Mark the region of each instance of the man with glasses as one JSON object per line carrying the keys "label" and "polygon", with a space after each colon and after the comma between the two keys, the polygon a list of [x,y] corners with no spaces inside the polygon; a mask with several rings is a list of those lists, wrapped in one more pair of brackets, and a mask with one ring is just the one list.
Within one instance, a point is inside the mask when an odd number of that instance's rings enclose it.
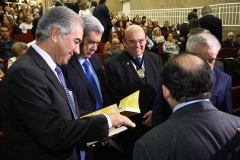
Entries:
{"label": "man with glasses", "polygon": [[[107,81],[112,102],[115,103],[119,103],[121,99],[125,97],[138,90],[140,90],[139,100],[139,104],[141,113],[130,117],[130,119],[136,123],[136,130],[129,129],[126,131],[119,134],[119,138],[123,145],[126,149],[126,153],[127,159],[131,159],[134,142],[138,139],[145,133],[150,130],[152,125],[151,121],[152,117],[152,109],[156,94],[157,89],[160,84],[161,78],[161,62],[160,57],[156,54],[145,50],[146,40],[146,35],[144,31],[141,26],[135,25],[130,25],[124,32],[122,41],[126,50],[120,54],[112,58],[106,65],[106,73]],[[159,106],[163,107],[161,104],[164,100],[162,95],[159,98]],[[164,113],[160,114],[157,116],[164,116]]]}

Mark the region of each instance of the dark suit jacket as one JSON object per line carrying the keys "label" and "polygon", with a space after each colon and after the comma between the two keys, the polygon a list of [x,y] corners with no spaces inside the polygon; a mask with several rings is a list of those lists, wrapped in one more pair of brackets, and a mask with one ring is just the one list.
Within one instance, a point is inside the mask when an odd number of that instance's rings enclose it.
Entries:
{"label": "dark suit jacket", "polygon": [[123,51],[122,53],[114,57],[105,65],[107,81],[110,93],[111,99],[113,103],[119,103],[121,99],[122,99],[134,92],[140,90],[139,100],[139,104],[141,113],[130,117],[131,120],[136,123],[136,128],[132,129],[130,128],[125,132],[122,133],[123,137],[124,137],[124,141],[128,141],[129,145],[133,145],[135,141],[148,131],[151,127],[147,127],[142,124],[143,119],[143,115],[152,109],[156,94],[158,94],[157,89],[161,79],[161,69],[162,63],[161,65],[160,57],[156,54],[148,51],[144,51],[144,64],[147,86],[143,85],[126,51]]}
{"label": "dark suit jacket", "polygon": [[210,100],[215,107],[224,112],[232,114],[232,99],[231,94],[232,82],[232,78],[227,74],[223,72],[216,68],[214,68],[212,72],[213,80],[213,84],[211,96]]}
{"label": "dark suit jacket", "polygon": [[222,40],[222,22],[219,18],[215,17],[212,15],[207,15],[205,16],[200,18],[199,20],[201,28],[204,28],[210,31],[211,33],[212,34],[218,39],[221,44]]}
{"label": "dark suit jacket", "polygon": [[219,69],[220,70],[224,72],[224,65],[222,61],[216,60],[215,59],[214,67]]}
{"label": "dark suit jacket", "polygon": [[93,12],[93,16],[94,16],[100,21],[104,28],[104,30],[110,30],[112,27],[111,21],[110,19],[109,10],[107,6],[99,4],[99,5],[96,6]]}
{"label": "dark suit jacket", "polygon": [[209,102],[203,101],[205,102],[197,102],[183,107],[175,111],[169,119],[164,123],[151,130],[135,143],[133,160],[154,160],[158,159],[165,160],[191,160],[195,159],[200,160],[212,159],[217,160],[225,160],[231,158],[237,160],[240,156],[240,133],[235,130],[240,126],[240,118],[225,113],[218,110]]}
{"label": "dark suit jacket", "polygon": [[223,41],[223,48],[234,48],[235,47],[235,43],[234,42],[229,40],[230,39],[225,39],[227,40]]}
{"label": "dark suit jacket", "polygon": [[74,12],[75,10],[75,3],[67,3],[67,7],[73,10]]}
{"label": "dark suit jacket", "polygon": [[[4,139],[4,153],[5,159],[50,159],[69,159],[78,160],[79,150],[77,152],[77,147],[81,146],[84,143],[99,139],[108,138],[108,123],[106,118],[104,115],[88,118],[85,120],[74,120],[64,90],[57,77],[42,57],[31,47],[30,47],[25,54],[20,57],[11,67],[5,75],[2,85],[2,93],[4,93],[2,99],[3,103],[2,108]],[[79,115],[78,109],[77,114]]]}
{"label": "dark suit jacket", "polygon": [[[96,111],[96,102],[94,96],[94,94],[92,90],[89,82],[83,69],[80,64],[76,55],[74,55],[70,60],[68,64],[63,66],[62,67],[65,78],[66,78],[74,92],[80,109],[80,112],[81,116],[91,112]],[[110,105],[111,105],[110,99],[108,94],[107,91],[104,76],[101,60],[97,54],[93,54],[89,60],[90,60],[97,75],[100,84],[102,97],[103,99],[103,106],[106,107]]]}

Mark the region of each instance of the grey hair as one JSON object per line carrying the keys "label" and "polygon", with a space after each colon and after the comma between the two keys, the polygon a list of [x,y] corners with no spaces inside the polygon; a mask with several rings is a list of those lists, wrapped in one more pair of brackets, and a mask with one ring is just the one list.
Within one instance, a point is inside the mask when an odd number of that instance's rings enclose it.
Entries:
{"label": "grey hair", "polygon": [[201,47],[211,48],[216,47],[218,51],[220,50],[221,46],[218,40],[214,35],[207,33],[200,33],[202,34],[198,34],[190,37],[187,42],[186,47],[187,48],[189,52],[196,52],[195,50],[195,46],[198,45],[203,46]]}
{"label": "grey hair", "polygon": [[204,6],[201,11],[207,14],[212,14],[212,8],[209,6]]}
{"label": "grey hair", "polygon": [[73,28],[74,28],[72,21],[78,21],[82,26],[84,29],[84,24],[80,16],[70,9],[66,7],[60,6],[59,7],[55,7],[51,9],[44,14],[42,18],[40,18],[37,28],[36,34],[37,40],[42,41],[43,41],[50,37],[52,29],[56,27],[59,28],[64,35],[68,35],[74,32]]}
{"label": "grey hair", "polygon": [[203,28],[194,28],[194,29],[190,31],[187,35],[188,40],[191,36],[203,33],[207,33],[211,34],[211,32],[210,31]]}
{"label": "grey hair", "polygon": [[102,34],[104,31],[104,29],[101,23],[98,19],[93,16],[89,15],[85,16],[83,16],[81,17],[85,25],[84,30],[84,36],[89,36],[91,32],[96,32],[100,34]]}
{"label": "grey hair", "polygon": [[235,34],[233,32],[229,32],[228,35],[228,36],[233,35]]}

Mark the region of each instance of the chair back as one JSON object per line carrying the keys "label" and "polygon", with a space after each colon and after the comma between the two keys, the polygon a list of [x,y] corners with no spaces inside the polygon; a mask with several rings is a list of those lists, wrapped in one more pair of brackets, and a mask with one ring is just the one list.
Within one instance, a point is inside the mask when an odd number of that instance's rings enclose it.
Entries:
{"label": "chair back", "polygon": [[9,58],[4,58],[3,61],[3,65],[4,65],[3,70],[4,74],[7,70],[8,68],[8,62]]}
{"label": "chair back", "polygon": [[159,54],[163,53],[163,42],[159,42],[158,45],[158,52]]}
{"label": "chair back", "polygon": [[233,114],[236,114],[236,112],[240,111],[240,97],[239,99],[240,91],[240,86],[234,86],[236,87],[232,87],[232,110]]}

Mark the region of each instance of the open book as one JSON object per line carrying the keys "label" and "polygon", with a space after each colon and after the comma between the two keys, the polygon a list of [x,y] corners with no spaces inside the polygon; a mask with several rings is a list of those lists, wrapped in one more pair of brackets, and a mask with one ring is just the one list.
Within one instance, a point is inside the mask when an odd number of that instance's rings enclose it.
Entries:
{"label": "open book", "polygon": [[[132,115],[140,113],[139,105],[138,101],[139,97],[139,91],[137,91],[133,93],[120,101],[119,108],[116,103],[112,105],[101,109],[83,116],[79,118],[81,118],[98,115],[99,114],[107,114],[116,113],[121,112],[119,113],[128,117]],[[117,127],[113,127],[109,129],[109,137],[116,134],[121,132],[127,130],[127,127],[125,126],[119,126]],[[98,141],[94,142],[87,143],[87,145],[91,145],[97,142]]]}
{"label": "open book", "polygon": [[138,101],[139,97],[139,93],[140,91],[138,90],[120,101],[119,108],[118,106],[120,114],[124,115],[128,117],[133,115],[141,113],[140,112],[139,103]]}

